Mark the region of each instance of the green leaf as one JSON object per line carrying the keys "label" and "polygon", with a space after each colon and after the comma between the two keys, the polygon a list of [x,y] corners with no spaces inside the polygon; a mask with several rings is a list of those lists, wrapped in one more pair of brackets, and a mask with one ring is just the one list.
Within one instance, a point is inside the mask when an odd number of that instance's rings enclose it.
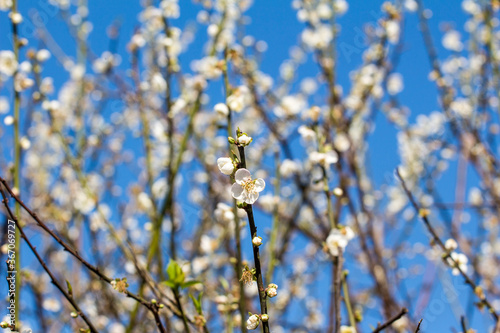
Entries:
{"label": "green leaf", "polygon": [[176,288],[177,286],[178,285],[173,282],[169,280],[165,281],[163,281],[164,284],[171,288]]}
{"label": "green leaf", "polygon": [[73,297],[71,296],[73,296],[72,290],[72,287],[69,281],[67,279],[66,281],[67,287],[69,296]]}
{"label": "green leaf", "polygon": [[198,314],[201,314],[202,311],[201,306],[201,301],[200,296],[198,299],[194,298],[192,294],[189,294],[189,297],[192,299],[193,303],[194,306]]}
{"label": "green leaf", "polygon": [[171,281],[177,285],[181,285],[183,284],[185,279],[185,275],[180,266],[176,261],[172,260],[170,260],[170,261],[167,268],[167,273],[169,277],[169,281]]}
{"label": "green leaf", "polygon": [[181,287],[183,288],[187,288],[197,284],[199,284],[202,282],[195,280],[189,280],[191,281],[187,281],[183,283],[182,283]]}

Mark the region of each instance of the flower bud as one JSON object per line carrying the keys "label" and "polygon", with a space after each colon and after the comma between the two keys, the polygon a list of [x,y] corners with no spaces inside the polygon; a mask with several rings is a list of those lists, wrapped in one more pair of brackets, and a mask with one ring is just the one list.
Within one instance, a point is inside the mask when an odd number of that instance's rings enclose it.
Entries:
{"label": "flower bud", "polygon": [[252,244],[257,247],[260,247],[258,246],[262,245],[262,238],[257,236],[252,239]]}
{"label": "flower bud", "polygon": [[277,284],[272,283],[270,284],[269,284],[266,290],[266,293],[269,298],[273,298],[273,297],[277,296],[277,292],[278,286]]}
{"label": "flower bud", "polygon": [[247,328],[248,330],[252,330],[256,329],[259,325],[260,321],[260,317],[258,315],[254,314],[252,314],[248,319],[246,323],[247,324]]}
{"label": "flower bud", "polygon": [[241,145],[245,146],[249,145],[252,141],[253,139],[250,137],[244,134],[238,137],[238,143]]}
{"label": "flower bud", "polygon": [[262,322],[268,322],[269,318],[270,317],[266,314],[262,314],[261,317]]}
{"label": "flower bud", "polygon": [[222,173],[226,175],[230,175],[234,172],[234,168],[233,161],[228,157],[222,157],[217,160],[217,164],[219,169]]}

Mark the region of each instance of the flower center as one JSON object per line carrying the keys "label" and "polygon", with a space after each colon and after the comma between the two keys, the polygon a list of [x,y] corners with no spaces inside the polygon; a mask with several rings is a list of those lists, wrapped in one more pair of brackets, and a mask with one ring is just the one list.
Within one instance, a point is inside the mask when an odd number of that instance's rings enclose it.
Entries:
{"label": "flower center", "polygon": [[250,193],[254,193],[255,191],[255,181],[254,181],[250,179],[250,180],[243,181],[242,186],[244,190]]}

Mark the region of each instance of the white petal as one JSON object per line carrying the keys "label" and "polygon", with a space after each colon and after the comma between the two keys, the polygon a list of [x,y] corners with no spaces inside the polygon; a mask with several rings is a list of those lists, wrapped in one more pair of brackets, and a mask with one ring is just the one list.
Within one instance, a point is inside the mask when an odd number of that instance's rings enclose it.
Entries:
{"label": "white petal", "polygon": [[232,162],[231,158],[226,157],[222,157],[217,160],[218,167],[219,169],[223,174],[230,175],[232,174],[234,170],[234,166]]}
{"label": "white petal", "polygon": [[238,169],[235,174],[235,181],[239,184],[240,184],[244,181],[247,181],[251,179],[251,175],[249,171],[247,169],[241,168],[243,169]]}
{"label": "white petal", "polygon": [[248,204],[252,204],[258,199],[259,195],[259,193],[255,192],[251,193],[247,193],[247,197],[246,200],[243,200]]}
{"label": "white petal", "polygon": [[239,184],[235,183],[234,183],[231,188],[231,193],[233,197],[234,198],[238,200],[243,200],[243,197],[246,197],[244,189]]}
{"label": "white petal", "polygon": [[265,181],[261,178],[259,178],[255,180],[255,190],[256,192],[260,192],[264,190],[265,186]]}
{"label": "white petal", "polygon": [[329,164],[334,164],[338,162],[338,154],[334,151],[333,150],[326,153],[326,162],[329,166]]}

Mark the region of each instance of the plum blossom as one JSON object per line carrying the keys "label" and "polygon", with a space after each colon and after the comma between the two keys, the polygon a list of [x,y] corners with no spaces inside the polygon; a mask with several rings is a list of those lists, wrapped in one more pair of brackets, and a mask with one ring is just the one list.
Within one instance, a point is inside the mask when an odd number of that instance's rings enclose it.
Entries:
{"label": "plum blossom", "polygon": [[15,55],[12,51],[8,50],[3,50],[5,51],[0,51],[0,73],[2,73],[8,76],[13,76],[16,71],[18,67],[18,63],[16,59]]}
{"label": "plum blossom", "polygon": [[277,292],[278,286],[277,284],[272,283],[270,284],[269,284],[266,290],[266,294],[269,298],[273,298],[273,297],[277,296]]}
{"label": "plum blossom", "polygon": [[222,173],[226,175],[230,175],[233,173],[234,169],[234,167],[232,159],[228,157],[222,157],[217,160],[217,164],[219,169]]}
{"label": "plum blossom", "polygon": [[242,201],[248,204],[253,204],[257,200],[259,196],[259,192],[263,191],[265,187],[265,183],[263,179],[260,178],[253,180],[250,173],[247,169],[242,168],[236,171],[235,176],[235,183],[232,185],[231,190],[232,196],[237,200]]}
{"label": "plum blossom", "polygon": [[350,240],[354,238],[354,233],[350,227],[345,227],[341,229],[334,228],[330,233],[326,241],[326,245],[327,249],[332,256],[337,256],[341,253],[339,252],[344,250]]}
{"label": "plum blossom", "polygon": [[245,146],[249,145],[252,142],[253,138],[248,136],[244,134],[238,137],[238,143],[241,145]]}
{"label": "plum blossom", "polygon": [[248,319],[246,323],[247,323],[247,329],[250,330],[254,330],[259,326],[260,320],[259,316],[255,314],[252,314]]}
{"label": "plum blossom", "polygon": [[231,110],[236,112],[240,112],[247,106],[251,103],[252,99],[251,93],[248,87],[244,86],[239,86],[227,99],[227,104]]}
{"label": "plum blossom", "polygon": [[12,0],[0,0],[0,10],[3,11],[7,11],[11,9],[13,3]]}
{"label": "plum blossom", "polygon": [[466,255],[461,253],[454,252],[453,251],[448,259],[448,264],[453,268],[452,273],[454,275],[461,275],[460,271],[464,272],[462,273],[467,273],[467,269],[468,259]]}

